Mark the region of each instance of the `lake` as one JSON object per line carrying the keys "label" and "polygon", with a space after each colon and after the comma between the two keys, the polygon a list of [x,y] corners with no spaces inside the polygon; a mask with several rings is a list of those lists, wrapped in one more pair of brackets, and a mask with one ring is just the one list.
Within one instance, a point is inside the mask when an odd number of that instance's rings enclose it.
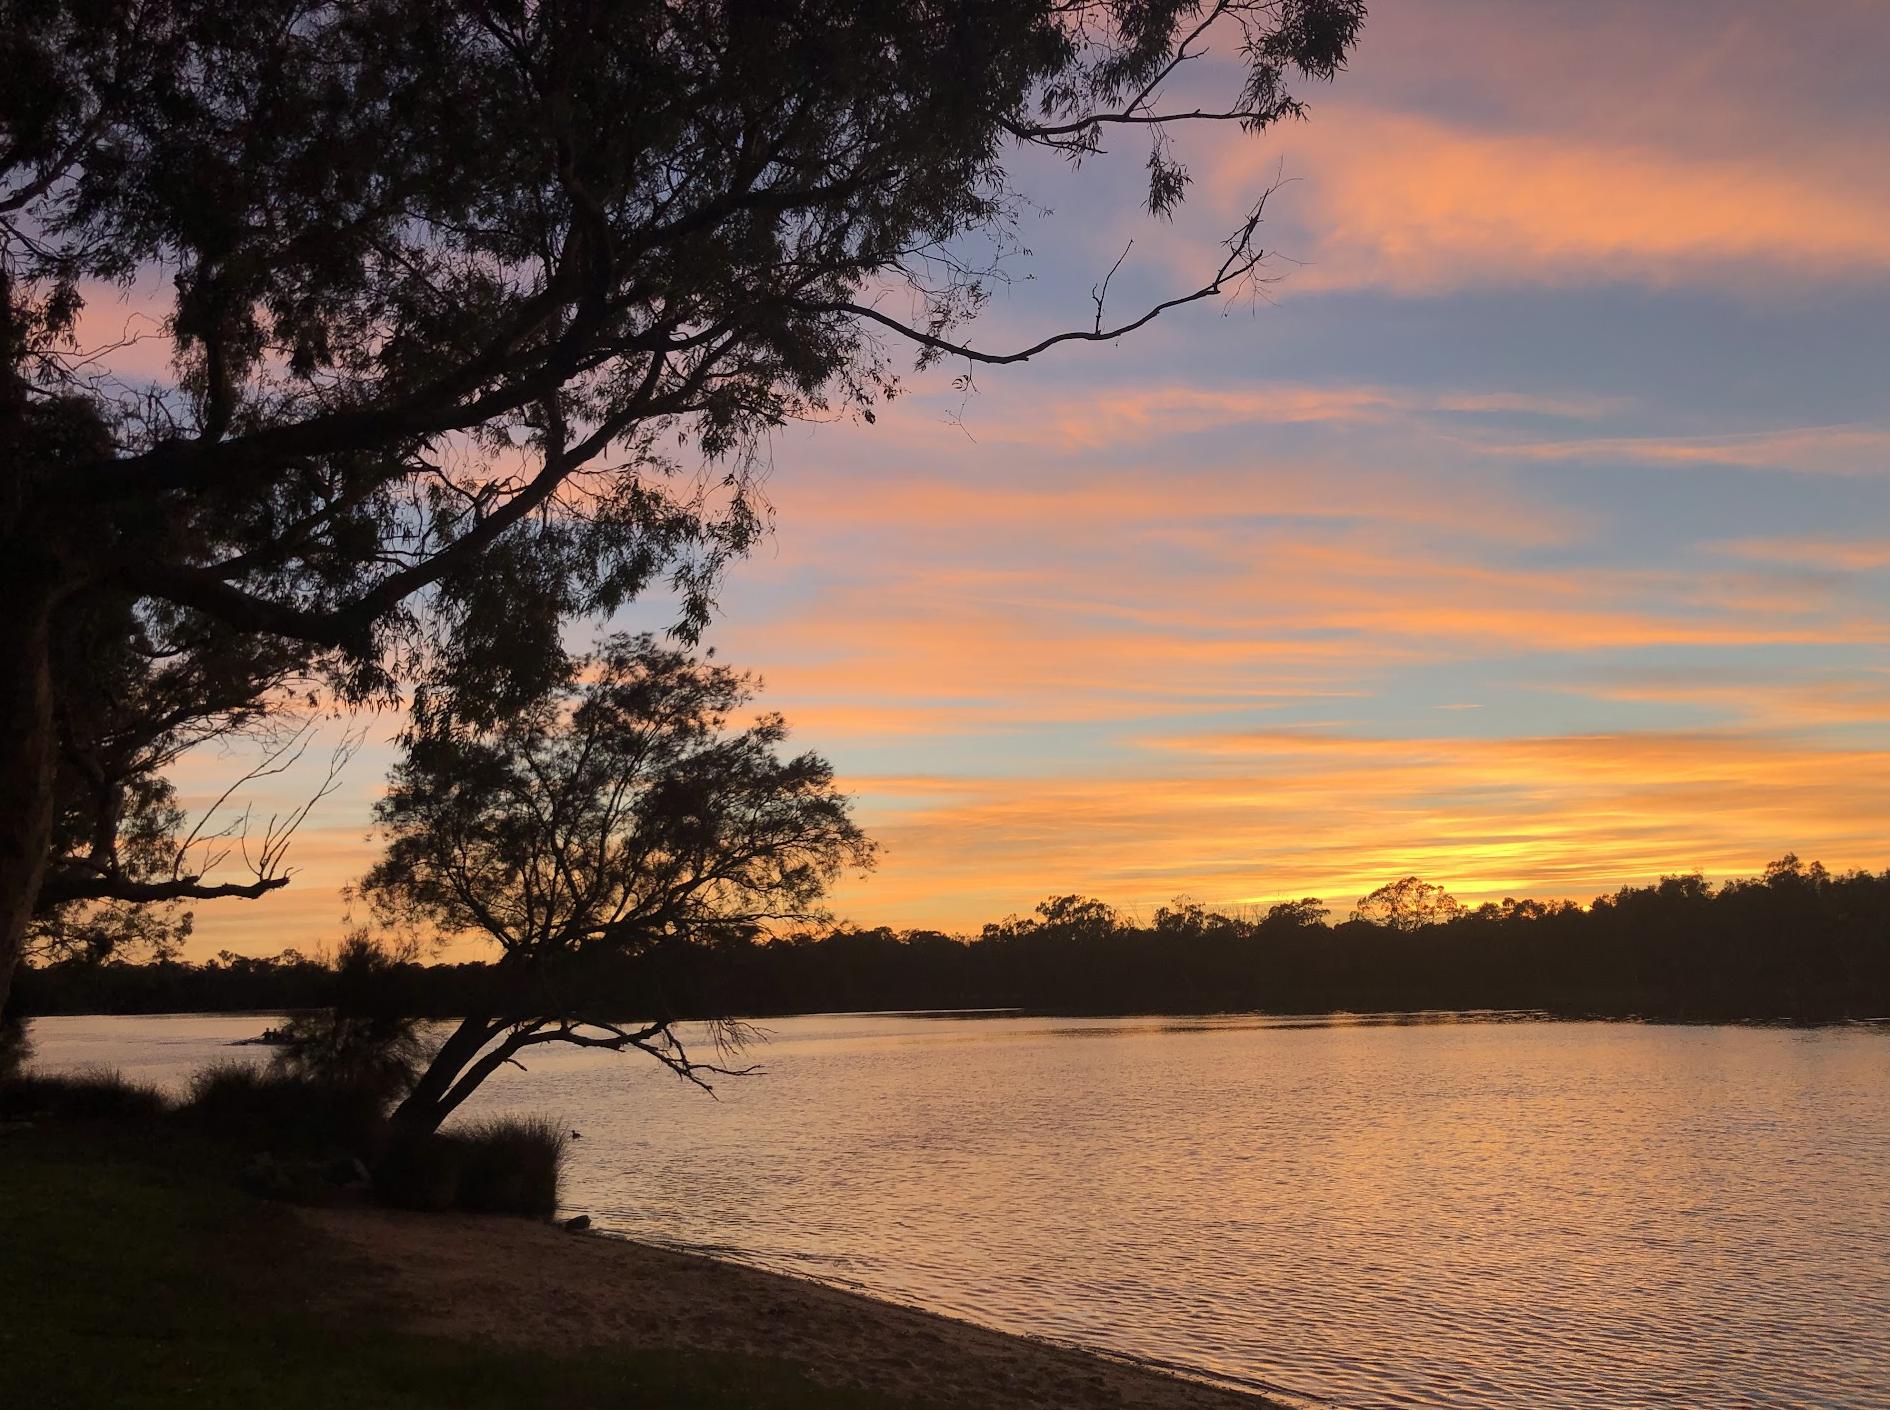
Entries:
{"label": "lake", "polygon": [[[577,1128],[566,1202],[607,1230],[702,1248],[989,1324],[1157,1361],[1308,1404],[1353,1408],[1890,1407],[1890,1031],[1481,1021],[1383,1023],[1265,1018],[1071,1020],[1016,1017],[838,1015],[769,1020],[760,1076],[719,1080],[715,1100],[643,1060],[585,1051],[547,1054],[493,1079],[471,1112],[547,1111]],[[42,1067],[106,1064],[172,1086],[203,1062],[264,1052],[223,1046],[265,1026],[258,1017],[42,1018],[33,1027]]]}

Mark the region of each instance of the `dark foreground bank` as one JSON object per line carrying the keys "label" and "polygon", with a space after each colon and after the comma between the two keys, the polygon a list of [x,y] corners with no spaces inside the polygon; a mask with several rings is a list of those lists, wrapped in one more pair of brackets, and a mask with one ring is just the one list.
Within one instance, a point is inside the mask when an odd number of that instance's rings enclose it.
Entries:
{"label": "dark foreground bank", "polygon": [[88,1407],[447,1410],[555,1406],[562,1410],[886,1410],[963,1407],[1021,1410],[1103,1405],[1159,1410],[1256,1410],[1266,1402],[1098,1356],[994,1332],[810,1283],[681,1253],[515,1219],[399,1213],[369,1208],[300,1209],[244,1195],[230,1179],[227,1152],[154,1128],[119,1123],[16,1127],[0,1132],[0,1285],[8,1288],[9,1316],[0,1323],[0,1405]]}

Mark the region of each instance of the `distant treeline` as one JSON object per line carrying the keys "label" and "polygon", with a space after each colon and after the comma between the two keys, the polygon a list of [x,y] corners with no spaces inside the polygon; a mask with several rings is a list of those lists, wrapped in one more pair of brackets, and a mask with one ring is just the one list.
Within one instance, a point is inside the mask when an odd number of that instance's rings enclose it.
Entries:
{"label": "distant treeline", "polygon": [[[1137,922],[1096,901],[1067,896],[1045,901],[1032,916],[987,925],[978,937],[855,927],[783,938],[723,937],[711,943],[655,944],[638,954],[579,959],[537,981],[583,995],[589,1012],[608,1017],[762,1016],[814,1011],[1010,1007],[1060,1013],[1479,1009],[1540,1009],[1562,1014],[1701,1019],[1837,1019],[1890,1016],[1890,872],[1833,874],[1789,856],[1760,877],[1712,885],[1692,874],[1598,898],[1591,906],[1509,900],[1468,909],[1411,877],[1375,893],[1339,924],[1318,900],[1287,902],[1264,912],[1228,915],[1181,900]],[[223,955],[208,963],[64,964],[21,973],[16,995],[24,1013],[273,1010],[327,1006],[336,996],[333,969],[292,951],[270,959]],[[477,1010],[495,965],[409,963],[389,971],[387,1000],[418,1016],[451,1016]]]}

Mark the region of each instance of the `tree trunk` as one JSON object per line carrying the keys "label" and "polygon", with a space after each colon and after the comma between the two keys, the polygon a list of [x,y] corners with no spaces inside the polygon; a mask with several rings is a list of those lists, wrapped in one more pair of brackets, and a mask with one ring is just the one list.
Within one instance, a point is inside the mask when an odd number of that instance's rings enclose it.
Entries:
{"label": "tree trunk", "polygon": [[50,627],[54,589],[49,566],[38,553],[0,537],[0,1009],[4,1008],[44,877],[53,826],[56,754],[50,657]]}
{"label": "tree trunk", "polygon": [[393,1112],[390,1121],[399,1132],[410,1135],[425,1135],[435,1131],[458,1104],[458,1100],[449,1100],[449,1095],[460,1074],[475,1061],[494,1033],[493,1021],[489,1015],[473,1015],[464,1019],[438,1050],[412,1090]]}

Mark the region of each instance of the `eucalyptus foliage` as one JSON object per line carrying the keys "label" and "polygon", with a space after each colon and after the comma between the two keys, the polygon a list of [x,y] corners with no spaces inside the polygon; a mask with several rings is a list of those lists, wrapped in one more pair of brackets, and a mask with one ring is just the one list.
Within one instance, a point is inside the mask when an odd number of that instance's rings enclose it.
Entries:
{"label": "eucalyptus foliage", "polygon": [[[862,414],[897,389],[902,354],[1012,363],[1071,339],[1109,340],[1172,307],[1237,291],[1259,268],[1259,204],[1233,227],[1216,266],[1163,301],[1116,315],[1100,280],[1092,318],[1013,349],[973,343],[969,328],[1016,242],[1015,156],[1034,147],[1082,161],[1117,136],[1147,145],[1147,208],[1171,213],[1189,187],[1175,134],[1198,123],[1258,131],[1302,111],[1294,83],[1332,77],[1358,36],[1358,0],[131,0],[0,0],[0,590],[11,608],[0,622],[0,986],[52,870],[59,717],[80,685],[52,669],[54,643],[101,601],[125,603],[159,658],[221,660],[238,692],[292,673],[362,700],[420,683],[426,708],[497,719],[561,678],[563,620],[611,611],[660,580],[674,586],[685,637],[705,624],[718,572],[765,527],[746,454],[767,429],[795,417]],[[101,318],[169,348],[175,375],[153,382],[113,377],[96,329]],[[228,637],[275,643],[287,661],[251,661],[218,645]],[[177,875],[173,899],[219,893],[211,881]],[[108,869],[92,887],[104,899],[131,887]],[[133,312],[111,315],[112,285],[131,292]]]}

